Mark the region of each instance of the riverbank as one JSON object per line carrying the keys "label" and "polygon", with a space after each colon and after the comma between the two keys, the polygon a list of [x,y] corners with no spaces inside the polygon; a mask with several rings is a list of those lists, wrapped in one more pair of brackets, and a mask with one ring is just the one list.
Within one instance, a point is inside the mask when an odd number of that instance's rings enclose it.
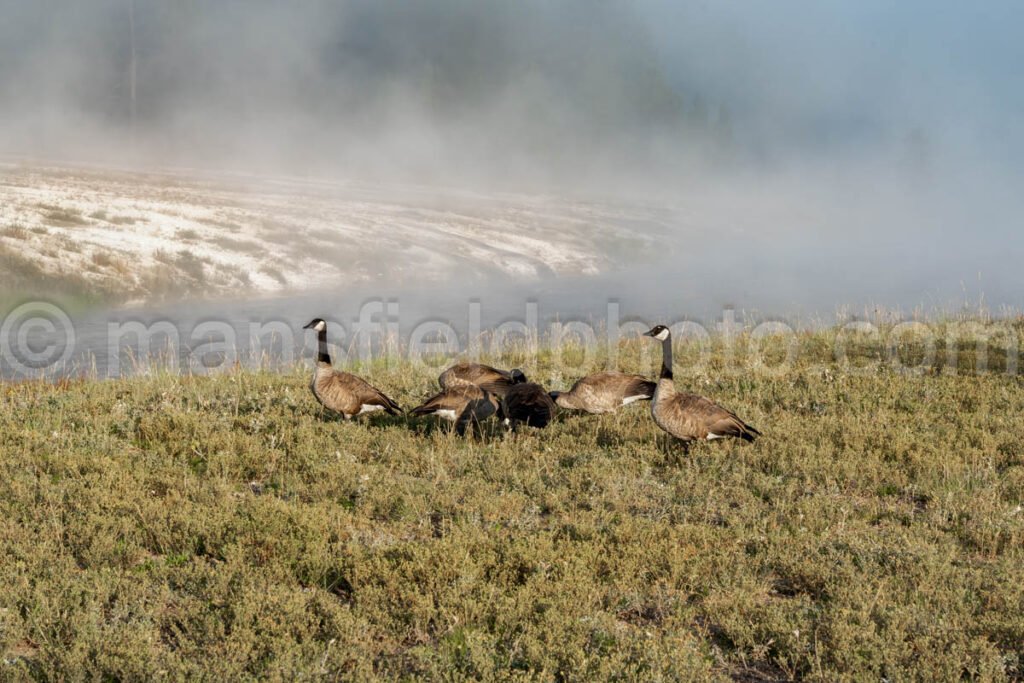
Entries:
{"label": "riverbank", "polygon": [[[123,679],[169,677],[489,678],[786,680],[1016,678],[1024,671],[1024,459],[1024,386],[992,349],[983,363],[974,345],[964,345],[955,367],[924,362],[912,344],[900,349],[904,372],[890,363],[887,347],[870,336],[848,340],[845,362],[836,361],[834,330],[800,337],[808,352],[783,365],[779,349],[762,341],[763,366],[737,366],[716,342],[699,363],[699,346],[680,344],[676,381],[731,407],[765,434],[758,442],[698,444],[686,455],[661,449],[645,404],[605,417],[562,415],[549,429],[507,436],[495,425],[481,441],[459,439],[429,420],[378,418],[352,423],[324,418],[308,390],[308,366],[277,374],[238,368],[202,378],[156,371],[129,379],[0,385],[0,538],[8,559],[0,565],[0,642],[6,675],[15,678],[109,677]],[[379,360],[357,369],[407,408],[434,390],[436,371],[402,360]],[[531,377],[554,389],[569,384],[580,349],[493,359],[526,366]],[[651,345],[632,340],[620,348],[620,368],[653,373]]]}

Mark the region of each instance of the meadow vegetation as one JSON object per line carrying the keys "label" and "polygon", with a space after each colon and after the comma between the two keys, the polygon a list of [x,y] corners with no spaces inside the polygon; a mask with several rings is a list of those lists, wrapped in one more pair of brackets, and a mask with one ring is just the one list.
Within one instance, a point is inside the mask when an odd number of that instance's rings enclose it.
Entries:
{"label": "meadow vegetation", "polygon": [[[604,417],[564,415],[548,429],[508,435],[495,426],[479,440],[464,440],[432,421],[385,417],[349,422],[324,416],[307,389],[309,367],[273,372],[239,367],[206,378],[155,371],[128,379],[0,384],[0,645],[3,679],[416,679],[848,681],[1020,680],[1024,673],[1024,388],[1005,342],[931,349],[909,337],[896,344],[824,330],[777,343],[750,340],[679,343],[676,382],[715,398],[765,433],[756,443],[697,444],[687,454],[660,444],[645,404]],[[436,369],[392,358],[356,368],[407,408],[435,390]],[[553,389],[567,386],[585,350],[569,347],[490,360],[517,365]],[[651,374],[658,365],[655,345],[632,339],[618,347],[619,368]],[[1000,340],[1020,338],[1020,322],[999,324]]]}

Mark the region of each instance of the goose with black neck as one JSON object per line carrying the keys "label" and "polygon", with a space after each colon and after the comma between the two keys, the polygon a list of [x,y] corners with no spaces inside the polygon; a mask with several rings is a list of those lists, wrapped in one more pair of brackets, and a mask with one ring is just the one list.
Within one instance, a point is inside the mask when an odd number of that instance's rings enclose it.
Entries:
{"label": "goose with black neck", "polygon": [[317,359],[310,385],[313,395],[322,406],[349,419],[355,416],[383,411],[392,415],[400,415],[403,411],[396,402],[358,376],[335,369],[332,364],[327,342],[327,323],[320,318],[316,318],[303,327],[317,332],[318,348]]}
{"label": "goose with black neck", "polygon": [[662,366],[651,404],[651,412],[655,422],[660,428],[686,445],[697,440],[712,440],[732,437],[751,442],[760,435],[759,431],[742,420],[734,413],[724,408],[707,398],[693,393],[677,391],[673,378],[672,344],[671,331],[663,325],[658,325],[643,334],[662,342]]}

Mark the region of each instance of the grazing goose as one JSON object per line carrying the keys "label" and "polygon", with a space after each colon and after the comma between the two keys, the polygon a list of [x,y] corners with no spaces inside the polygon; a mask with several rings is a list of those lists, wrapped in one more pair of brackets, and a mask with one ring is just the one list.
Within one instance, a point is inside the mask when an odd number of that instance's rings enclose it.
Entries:
{"label": "grazing goose", "polygon": [[450,386],[412,410],[410,414],[417,416],[435,415],[455,423],[456,431],[460,436],[464,434],[467,426],[472,425],[476,426],[484,419],[496,413],[499,403],[497,396],[486,390],[474,385]]}
{"label": "grazing goose", "polygon": [[533,383],[518,383],[508,388],[501,400],[499,415],[505,423],[514,429],[521,423],[525,423],[529,426],[540,428],[546,427],[553,418],[556,410],[554,402],[540,385]]}
{"label": "grazing goose", "polygon": [[568,392],[552,391],[549,395],[558,407],[573,410],[582,410],[592,414],[612,413],[621,407],[640,400],[651,400],[657,384],[639,375],[616,372],[600,372],[585,377],[577,381]]}
{"label": "grazing goose", "polygon": [[522,371],[518,369],[507,371],[476,363],[461,362],[448,368],[439,376],[438,381],[442,389],[454,386],[463,386],[468,385],[477,386],[502,397],[510,386],[526,382],[526,377]]}
{"label": "grazing goose", "polygon": [[403,411],[394,401],[360,378],[352,374],[336,370],[332,367],[326,340],[326,322],[318,318],[309,323],[302,329],[311,329],[317,331],[318,343],[318,357],[310,387],[317,400],[326,408],[341,414],[347,419],[363,414],[381,411],[394,415],[399,415]]}
{"label": "grazing goose", "polygon": [[752,441],[761,434],[758,430],[745,423],[733,413],[704,397],[689,392],[677,392],[673,381],[671,331],[663,325],[658,325],[644,334],[662,342],[663,360],[661,372],[652,401],[651,410],[655,422],[664,431],[687,444],[694,440],[709,440],[728,437],[737,437],[747,441]]}

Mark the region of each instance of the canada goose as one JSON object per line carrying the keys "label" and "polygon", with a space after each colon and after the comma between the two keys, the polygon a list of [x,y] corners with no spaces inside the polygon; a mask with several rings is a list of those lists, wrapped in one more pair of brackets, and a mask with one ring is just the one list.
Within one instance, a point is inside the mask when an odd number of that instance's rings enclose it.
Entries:
{"label": "canada goose", "polygon": [[549,395],[558,407],[573,410],[582,410],[592,414],[612,413],[621,407],[640,400],[651,400],[657,384],[639,375],[616,372],[600,372],[585,377],[577,381],[568,392],[552,391]]}
{"label": "canada goose", "polygon": [[694,440],[710,440],[727,437],[737,437],[747,441],[752,441],[761,434],[758,430],[745,423],[733,413],[723,408],[707,398],[689,392],[677,392],[673,381],[671,331],[663,325],[658,325],[644,334],[662,342],[663,360],[660,377],[652,401],[651,410],[655,423],[666,432],[687,444]]}
{"label": "canada goose", "polygon": [[500,403],[499,416],[508,425],[515,429],[519,423],[525,423],[530,426],[540,428],[547,426],[553,418],[555,413],[555,403],[540,385],[533,383],[518,383],[508,388]]}
{"label": "canada goose", "polygon": [[468,425],[477,425],[484,419],[492,415],[497,411],[499,403],[497,396],[486,390],[473,385],[450,386],[412,410],[409,414],[417,416],[434,415],[454,422],[458,434],[463,435]]}
{"label": "canada goose", "polygon": [[332,367],[326,340],[326,322],[318,318],[309,323],[302,329],[311,329],[317,331],[318,343],[318,356],[313,376],[310,385],[311,391],[322,406],[343,415],[347,420],[354,416],[383,410],[391,415],[399,415],[402,410],[394,401],[360,378],[352,374],[336,370]]}
{"label": "canada goose", "polygon": [[475,385],[499,396],[503,396],[509,387],[528,381],[525,375],[520,369],[514,369],[510,371],[501,370],[485,365],[466,362],[461,362],[446,369],[438,378],[438,382],[442,389],[454,386]]}

